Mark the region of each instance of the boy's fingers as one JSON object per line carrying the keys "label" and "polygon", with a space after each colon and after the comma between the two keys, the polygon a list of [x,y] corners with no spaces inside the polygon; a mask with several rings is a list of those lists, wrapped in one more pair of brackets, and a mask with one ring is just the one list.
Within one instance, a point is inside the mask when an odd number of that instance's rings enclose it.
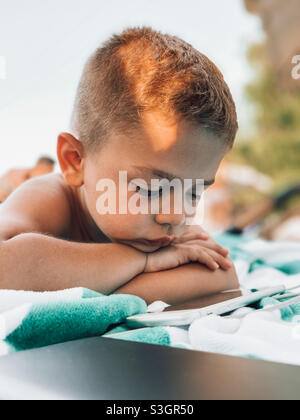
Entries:
{"label": "boy's fingers", "polygon": [[208,233],[204,232],[200,233],[199,231],[198,237],[204,239],[209,239],[210,237]]}
{"label": "boy's fingers", "polygon": [[223,247],[213,240],[202,242],[200,240],[194,239],[189,241],[190,243],[190,245],[199,245],[203,247],[214,251],[220,254],[225,257],[227,257],[229,253],[229,250]]}
{"label": "boy's fingers", "polygon": [[233,264],[231,260],[227,257],[223,257],[218,253],[212,250],[207,250],[207,251],[211,256],[217,264],[219,264],[220,267],[226,270],[232,268]]}
{"label": "boy's fingers", "polygon": [[[222,255],[226,257],[229,253],[229,250],[223,247],[213,240],[212,239],[212,243],[210,247],[208,248],[212,249]],[[206,244],[209,245],[209,243]]]}
{"label": "boy's fingers", "polygon": [[199,232],[195,233],[191,232],[192,233],[188,233],[184,234],[180,237],[174,240],[174,243],[180,243],[198,239],[201,240],[206,240],[210,238],[209,234],[205,232]]}
{"label": "boy's fingers", "polygon": [[228,256],[229,252],[229,250],[225,248],[223,248],[219,251],[223,254],[221,255]]}
{"label": "boy's fingers", "polygon": [[215,261],[215,259],[206,252],[202,250],[198,258],[198,262],[204,264],[209,268],[214,271],[218,269],[219,268],[219,264]]}
{"label": "boy's fingers", "polygon": [[196,231],[195,229],[195,234],[199,236],[199,237],[203,237],[208,238],[210,237],[209,233],[203,229],[199,227]]}

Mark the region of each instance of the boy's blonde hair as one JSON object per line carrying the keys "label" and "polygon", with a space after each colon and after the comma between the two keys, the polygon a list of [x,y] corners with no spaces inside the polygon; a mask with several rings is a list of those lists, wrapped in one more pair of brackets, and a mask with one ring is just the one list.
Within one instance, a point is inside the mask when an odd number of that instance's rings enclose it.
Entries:
{"label": "boy's blonde hair", "polygon": [[202,126],[222,138],[228,147],[232,147],[238,127],[236,109],[229,89],[220,71],[207,57],[196,50],[189,44],[176,37],[161,33],[150,28],[145,27],[128,29],[118,35],[114,35],[90,57],[84,69],[78,89],[74,106],[71,129],[87,149],[96,148],[105,141],[114,133],[130,134],[140,127],[143,113],[154,111],[162,112],[167,117],[178,116]]}

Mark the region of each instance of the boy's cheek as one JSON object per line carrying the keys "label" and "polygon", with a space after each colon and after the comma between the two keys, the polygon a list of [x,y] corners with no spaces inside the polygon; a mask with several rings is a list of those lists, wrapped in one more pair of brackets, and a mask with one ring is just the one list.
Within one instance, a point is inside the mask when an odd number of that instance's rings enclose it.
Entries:
{"label": "boy's cheek", "polygon": [[151,226],[149,226],[149,221],[146,215],[98,215],[96,222],[101,231],[107,236],[112,239],[119,240],[128,240],[137,238],[141,238],[149,236],[149,230],[151,232]]}

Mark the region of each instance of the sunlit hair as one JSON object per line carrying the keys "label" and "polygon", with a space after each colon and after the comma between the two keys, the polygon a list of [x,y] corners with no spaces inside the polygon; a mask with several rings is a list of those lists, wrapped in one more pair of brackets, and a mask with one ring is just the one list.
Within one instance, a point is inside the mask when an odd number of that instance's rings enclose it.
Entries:
{"label": "sunlit hair", "polygon": [[195,123],[219,136],[229,148],[232,147],[238,128],[236,110],[230,91],[220,71],[207,57],[196,50],[189,44],[174,36],[163,34],[148,27],[128,29],[118,35],[114,35],[91,55],[85,67],[78,88],[72,118],[71,129],[87,149],[96,148],[116,133],[131,134],[140,127],[143,113],[157,111],[168,117],[179,117]]}

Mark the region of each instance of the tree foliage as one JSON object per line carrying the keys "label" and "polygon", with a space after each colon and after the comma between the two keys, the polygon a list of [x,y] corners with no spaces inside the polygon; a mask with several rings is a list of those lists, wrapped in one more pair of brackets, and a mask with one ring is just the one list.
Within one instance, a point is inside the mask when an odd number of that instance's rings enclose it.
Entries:
{"label": "tree foliage", "polygon": [[248,50],[248,58],[256,73],[256,77],[246,88],[246,93],[249,100],[254,106],[256,130],[255,134],[249,138],[240,139],[230,156],[230,160],[253,166],[258,170],[272,177],[275,182],[275,187],[280,188],[293,183],[300,183],[300,90],[285,91],[281,88],[275,73],[269,61],[266,44],[255,44]]}

